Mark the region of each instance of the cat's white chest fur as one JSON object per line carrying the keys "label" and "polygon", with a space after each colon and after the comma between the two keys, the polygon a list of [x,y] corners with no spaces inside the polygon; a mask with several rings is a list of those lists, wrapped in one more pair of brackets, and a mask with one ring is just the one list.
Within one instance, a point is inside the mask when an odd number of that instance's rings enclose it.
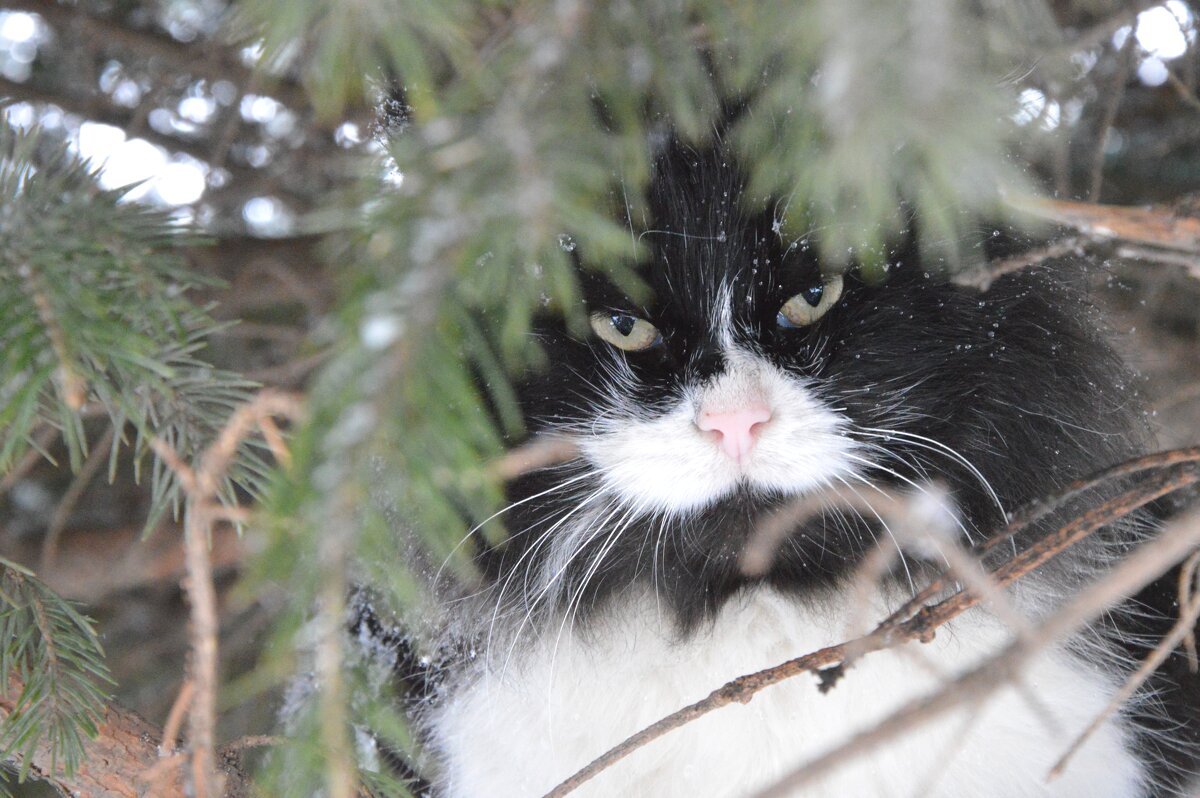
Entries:
{"label": "cat's white chest fur", "polygon": [[[679,643],[650,596],[633,597],[582,636],[555,630],[536,640],[527,632],[511,650],[495,651],[429,718],[446,770],[442,781],[452,798],[536,798],[626,736],[710,692],[725,681],[845,639],[851,614],[847,597],[813,606],[762,588],[731,599],[710,627]],[[933,642],[872,654],[848,671],[834,689],[822,695],[813,676],[804,675],[768,688],[747,704],[726,706],[642,748],[578,789],[577,796],[723,797],[748,795],[939,683],[938,675],[959,673],[1002,645],[1007,634],[991,616],[977,611],[940,630]],[[1060,650],[1034,661],[1020,690],[1004,687],[980,706],[960,710],[866,757],[860,758],[798,795],[851,797],[982,796],[1063,796],[1127,798],[1143,794],[1143,768],[1128,750],[1128,733],[1119,722],[1109,722],[1082,748],[1062,777],[1047,783],[1046,773],[1071,740],[1102,709],[1113,689],[1106,679]]]}

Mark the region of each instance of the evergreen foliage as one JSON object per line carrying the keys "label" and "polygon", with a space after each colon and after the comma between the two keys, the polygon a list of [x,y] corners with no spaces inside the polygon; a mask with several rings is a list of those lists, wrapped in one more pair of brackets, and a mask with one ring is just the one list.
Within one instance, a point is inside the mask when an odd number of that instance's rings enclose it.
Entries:
{"label": "evergreen foliage", "polygon": [[103,660],[103,651],[89,620],[19,565],[0,559],[0,695],[13,696],[14,677],[20,680],[12,712],[0,724],[0,750],[20,757],[19,778],[27,778],[35,749],[42,745],[48,745],[52,767],[62,766],[69,774],[80,765],[85,737],[94,735],[102,718],[106,695],[103,685],[112,683]]}
{"label": "evergreen foliage", "polygon": [[[149,440],[158,435],[186,460],[209,442],[233,408],[246,399],[253,384],[232,373],[215,369],[196,356],[217,324],[185,294],[204,280],[186,269],[179,250],[197,242],[165,212],[121,200],[124,191],[100,190],[91,167],[36,130],[20,131],[0,126],[0,470],[7,470],[26,449],[38,424],[50,425],[60,431],[73,468],[78,468],[88,450],[82,411],[93,409],[109,418],[140,469],[149,452]],[[150,466],[153,505],[145,525],[150,529],[178,500],[178,484],[172,471],[156,458]],[[231,499],[235,483],[254,489],[265,470],[263,460],[248,451],[224,489]],[[108,469],[115,470],[120,447],[113,446]],[[135,432],[131,440],[124,439],[126,424]]]}
{"label": "evergreen foliage", "polygon": [[[177,476],[150,451],[150,441],[158,436],[187,459],[209,443],[232,409],[245,400],[253,383],[208,365],[197,356],[216,324],[184,295],[202,280],[185,269],[180,248],[197,243],[164,212],[122,201],[123,192],[100,190],[92,167],[73,156],[63,144],[34,130],[19,131],[0,125],[0,471],[8,471],[34,441],[36,429],[46,424],[59,431],[73,469],[79,467],[88,452],[85,415],[106,416],[139,471],[148,464],[152,502],[145,526],[149,529],[180,503]],[[34,749],[48,743],[54,763],[71,771],[78,765],[84,737],[95,733],[105,694],[96,683],[108,681],[101,648],[89,621],[18,565],[0,561],[0,692],[7,695],[10,676],[22,680],[15,709],[0,727],[0,751],[22,755],[23,777]],[[231,501],[238,486],[255,494],[267,467],[258,453],[245,447],[222,492]],[[112,478],[122,446],[114,445],[108,463]]]}

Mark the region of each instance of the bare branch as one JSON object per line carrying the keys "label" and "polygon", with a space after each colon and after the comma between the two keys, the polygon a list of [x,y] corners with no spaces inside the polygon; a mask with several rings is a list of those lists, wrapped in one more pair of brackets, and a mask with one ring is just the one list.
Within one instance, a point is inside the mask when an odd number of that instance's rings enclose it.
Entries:
{"label": "bare branch", "polygon": [[1091,166],[1091,176],[1088,200],[1093,203],[1099,201],[1103,179],[1103,169],[1109,136],[1125,93],[1125,89],[1134,66],[1136,50],[1136,31],[1137,23],[1135,17],[1134,28],[1127,37],[1118,54],[1118,62],[1116,71],[1112,78],[1112,84],[1108,92],[1108,99],[1100,123]]}
{"label": "bare branch", "polygon": [[1180,607],[1180,616],[1169,632],[1145,658],[1137,670],[1129,676],[1121,688],[1081,734],[1076,738],[1047,774],[1047,781],[1060,776],[1072,758],[1089,738],[1093,735],[1114,712],[1127,702],[1142,685],[1162,664],[1193,630],[1200,616],[1200,600],[1194,600]]}
{"label": "bare branch", "polygon": [[[978,603],[981,597],[963,590],[932,605],[926,604],[949,586],[944,574],[877,626],[870,634],[808,654],[730,681],[700,700],[679,710],[632,735],[553,788],[545,798],[561,798],[603,770],[652,741],[704,715],[736,701],[745,704],[764,688],[801,674],[835,668],[834,677],[856,660],[873,652],[913,640],[929,641],[936,629]],[[1084,492],[1113,479],[1156,468],[1157,472],[1138,486],[1121,493],[1048,534],[992,572],[997,589],[1005,587],[1095,531],[1166,494],[1200,481],[1195,463],[1200,461],[1200,447],[1147,455],[1110,468],[1090,478],[1071,483],[1063,492],[1048,500],[1031,505],[979,548],[988,551]]]}
{"label": "bare branch", "polygon": [[1072,227],[1089,237],[1103,241],[1115,239],[1142,245],[1189,253],[1200,253],[1200,218],[1178,214],[1171,208],[1163,206],[1133,207],[1049,199],[1019,199],[1010,201],[1014,209],[1055,223]]}
{"label": "bare branch", "polygon": [[194,691],[189,714],[188,745],[191,757],[192,786],[198,798],[216,798],[220,789],[216,768],[215,745],[218,625],[217,603],[208,548],[212,524],[221,514],[217,498],[219,489],[239,447],[262,418],[277,414],[296,420],[302,413],[298,397],[266,389],[235,411],[210,447],[198,458],[199,466],[195,471],[181,461],[177,453],[160,438],[151,441],[155,451],[178,475],[187,497],[184,531],[186,573],[185,586],[191,608],[189,635],[190,653],[188,681]]}
{"label": "bare branch", "polygon": [[527,473],[554,465],[566,462],[578,456],[578,447],[571,441],[561,438],[537,438],[506,453],[489,464],[487,473],[494,478],[505,481],[509,481]]}
{"label": "bare branch", "polygon": [[759,577],[769,570],[782,543],[802,523],[830,507],[854,510],[880,515],[893,527],[903,530],[935,532],[952,532],[956,527],[956,514],[951,497],[941,487],[932,485],[923,487],[923,494],[897,494],[882,490],[874,490],[868,499],[857,491],[846,487],[835,487],[800,497],[775,512],[756,528],[742,549],[739,565],[742,575]]}
{"label": "bare branch", "polygon": [[995,280],[1007,274],[1014,273],[1056,258],[1071,256],[1080,257],[1084,256],[1083,243],[1078,237],[1069,237],[1023,253],[1015,256],[990,263],[983,269],[958,273],[952,277],[952,282],[963,286],[975,288],[982,292],[988,290]]}
{"label": "bare branch", "polygon": [[1041,624],[1028,639],[1019,639],[977,667],[957,677],[933,693],[908,703],[869,730],[860,733],[788,774],[774,784],[755,794],[754,798],[781,798],[814,781],[846,761],[873,749],[904,732],[940,716],[968,700],[974,701],[987,696],[1017,678],[1023,665],[1038,652],[1079,630],[1107,609],[1134,594],[1189,554],[1200,541],[1200,511],[1194,511],[1169,525],[1157,539],[1141,546],[1110,572]]}
{"label": "bare branch", "polygon": [[43,541],[40,560],[39,571],[45,571],[52,568],[58,552],[58,547],[62,533],[80,499],[100,469],[107,459],[114,440],[114,428],[110,425],[100,440],[94,446],[66,492],[60,500],[48,525]]}
{"label": "bare branch", "polygon": [[160,755],[167,756],[175,751],[182,723],[190,708],[195,693],[194,684],[190,679],[185,679],[171,707],[163,730],[159,748]]}

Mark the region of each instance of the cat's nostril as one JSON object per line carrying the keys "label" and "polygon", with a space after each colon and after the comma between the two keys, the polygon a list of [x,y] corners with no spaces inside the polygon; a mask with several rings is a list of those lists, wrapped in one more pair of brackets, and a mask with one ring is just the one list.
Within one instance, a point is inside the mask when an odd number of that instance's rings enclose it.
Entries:
{"label": "cat's nostril", "polygon": [[717,442],[726,454],[739,463],[750,453],[756,443],[756,436],[771,418],[771,411],[764,405],[754,405],[727,411],[702,410],[695,419],[696,426],[702,431],[715,433],[718,437]]}

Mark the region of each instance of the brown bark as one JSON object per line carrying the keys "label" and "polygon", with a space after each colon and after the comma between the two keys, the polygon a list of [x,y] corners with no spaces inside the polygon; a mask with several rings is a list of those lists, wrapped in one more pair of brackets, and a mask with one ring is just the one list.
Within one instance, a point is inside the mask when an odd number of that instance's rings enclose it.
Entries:
{"label": "brown bark", "polygon": [[[40,746],[29,765],[33,775],[50,783],[65,794],[79,798],[141,798],[152,795],[156,798],[184,798],[185,794],[178,768],[161,769],[153,785],[140,778],[161,760],[158,751],[160,731],[135,713],[113,705],[107,709],[97,737],[85,744],[84,756],[76,773],[69,777],[63,773],[51,771],[49,747]],[[10,678],[10,694],[0,697],[0,715],[7,717],[22,686],[16,679]]]}
{"label": "brown bark", "polygon": [[[182,780],[182,757],[160,754],[161,730],[130,710],[111,703],[105,711],[104,721],[99,727],[97,736],[85,743],[83,757],[77,771],[69,777],[60,770],[52,771],[49,747],[44,745],[38,749],[29,765],[32,775],[51,784],[65,795],[75,798],[185,798],[189,795]],[[227,758],[219,764],[224,780],[224,795],[230,798],[249,794],[247,778],[237,769],[235,760]],[[10,676],[8,695],[0,696],[0,718],[6,718],[22,688],[21,681]]]}

